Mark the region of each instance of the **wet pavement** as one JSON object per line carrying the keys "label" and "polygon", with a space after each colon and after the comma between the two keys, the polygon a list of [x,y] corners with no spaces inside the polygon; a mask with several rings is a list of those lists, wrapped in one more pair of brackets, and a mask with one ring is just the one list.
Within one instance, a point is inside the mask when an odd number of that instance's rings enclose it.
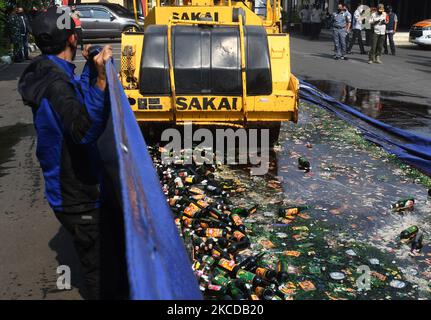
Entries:
{"label": "wet pavement", "polygon": [[[371,90],[356,88],[340,82],[325,80],[308,80],[307,82],[315,86],[323,92],[333,97],[339,101],[350,106],[354,107],[363,113],[378,120],[399,128],[418,134],[431,137],[431,104],[427,104],[424,96],[414,95],[402,92]],[[421,99],[423,104],[406,101],[410,98]]]}

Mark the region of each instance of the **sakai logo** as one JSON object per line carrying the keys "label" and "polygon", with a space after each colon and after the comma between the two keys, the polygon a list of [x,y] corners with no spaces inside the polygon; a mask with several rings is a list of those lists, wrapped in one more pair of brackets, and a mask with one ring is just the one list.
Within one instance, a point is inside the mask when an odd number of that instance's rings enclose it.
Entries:
{"label": "sakai logo", "polygon": [[172,18],[176,20],[198,20],[200,16],[201,17],[210,17],[212,21],[219,21],[219,13],[217,12],[212,12],[214,13],[208,12],[204,13],[198,12],[181,12],[183,13],[177,12],[173,12],[173,14]]}
{"label": "sakai logo", "polygon": [[237,110],[237,102],[238,98],[232,97],[234,98],[222,97],[223,98],[215,97],[205,97],[201,98],[195,97],[176,97],[176,109],[181,111],[188,110]]}

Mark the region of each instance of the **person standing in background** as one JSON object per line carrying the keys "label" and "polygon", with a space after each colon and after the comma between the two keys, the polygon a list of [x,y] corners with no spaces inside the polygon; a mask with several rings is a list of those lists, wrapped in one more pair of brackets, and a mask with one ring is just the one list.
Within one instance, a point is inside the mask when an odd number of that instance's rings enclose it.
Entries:
{"label": "person standing in background", "polygon": [[392,7],[388,5],[387,8],[387,14],[388,18],[387,19],[386,34],[384,42],[384,53],[388,55],[388,46],[387,42],[389,41],[390,48],[391,50],[391,54],[394,55],[396,54],[396,49],[394,41],[394,36],[397,30],[398,22],[398,18],[396,14],[393,11]]}
{"label": "person standing in background", "polygon": [[380,4],[378,7],[378,11],[373,13],[370,19],[370,23],[374,26],[374,32],[372,42],[372,46],[369,55],[369,64],[375,63],[382,64],[381,57],[383,46],[384,41],[386,37],[386,32],[387,14],[386,16],[384,5]]}
{"label": "person standing in background", "polygon": [[321,31],[322,17],[322,10],[320,9],[318,4],[314,4],[313,8],[311,12],[311,19],[310,17],[311,23],[311,33],[310,38],[311,40],[315,39],[319,39],[320,31]]}
{"label": "person standing in background", "polygon": [[24,61],[23,42],[21,32],[21,24],[20,19],[17,14],[17,9],[12,7],[8,16],[7,23],[7,27],[10,40],[13,46],[13,60],[18,63]]}
{"label": "person standing in background", "polygon": [[[350,34],[352,24],[350,22],[349,27],[347,30],[346,37],[346,48],[348,48],[350,44],[351,41]],[[349,21],[352,22],[352,14],[350,12],[348,7],[344,3],[343,8],[343,9],[347,16]]]}
{"label": "person standing in background", "polygon": [[82,52],[83,48],[83,36],[81,23],[80,18],[80,12],[77,10],[75,5],[71,6],[71,17],[73,20],[75,24],[75,31],[77,35],[78,40],[78,44],[79,44]]}
{"label": "person standing in background", "polygon": [[301,19],[302,25],[302,32],[304,36],[309,36],[310,32],[311,18],[311,13],[308,5],[305,5],[303,9],[301,10],[299,14]]}
{"label": "person standing in background", "polygon": [[347,32],[350,28],[351,21],[348,15],[344,9],[343,4],[339,4],[336,12],[332,13],[333,37],[336,52],[334,58],[336,60],[348,60],[345,56],[347,51],[346,48],[346,38]]}
{"label": "person standing in background", "polygon": [[372,24],[370,23],[371,15],[375,12],[377,12],[377,8],[375,7],[371,7],[368,15],[365,20],[366,41],[366,46],[372,47],[372,41],[374,32],[374,28]]}
{"label": "person standing in background", "polygon": [[29,21],[22,7],[18,7],[17,10],[17,14],[19,19],[21,36],[23,54],[23,58],[27,60],[31,60],[29,57],[29,48],[28,44],[29,36],[31,29]]}
{"label": "person standing in background", "polygon": [[353,35],[351,40],[349,44],[347,52],[350,54],[353,47],[357,38],[360,49],[360,53],[362,54],[366,54],[364,47],[362,36],[362,30],[363,26],[362,22],[364,18],[363,19],[364,10],[362,10],[362,5],[359,5],[357,9],[354,13],[352,23],[352,27]]}

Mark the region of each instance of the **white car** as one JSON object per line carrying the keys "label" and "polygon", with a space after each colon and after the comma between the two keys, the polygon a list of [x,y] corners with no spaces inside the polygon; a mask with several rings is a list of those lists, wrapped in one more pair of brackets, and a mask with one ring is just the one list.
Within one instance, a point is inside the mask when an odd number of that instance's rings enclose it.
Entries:
{"label": "white car", "polygon": [[417,44],[421,46],[431,46],[431,19],[421,21],[415,24],[411,27],[410,32],[409,38],[411,43],[413,43]]}

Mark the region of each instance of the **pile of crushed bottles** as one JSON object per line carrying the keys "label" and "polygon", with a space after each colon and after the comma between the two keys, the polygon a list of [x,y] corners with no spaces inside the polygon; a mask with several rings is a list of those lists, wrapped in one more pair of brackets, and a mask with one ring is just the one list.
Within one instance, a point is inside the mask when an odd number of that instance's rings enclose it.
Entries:
{"label": "pile of crushed bottles", "polygon": [[[354,295],[356,289],[348,287],[349,278],[345,284],[337,286],[334,281],[342,282],[356,270],[349,259],[357,254],[351,249],[346,251],[347,258],[345,269],[335,268],[333,272],[329,272],[327,280],[323,275],[327,266],[315,267],[328,258],[329,270],[335,265],[339,267],[336,256],[316,258],[313,250],[303,250],[309,243],[301,243],[303,230],[309,231],[307,227],[300,225],[293,226],[295,218],[307,219],[310,208],[306,206],[291,206],[283,202],[274,201],[273,213],[278,212],[278,220],[284,225],[292,223],[292,231],[302,231],[292,236],[293,242],[279,254],[274,254],[274,244],[268,240],[265,246],[258,229],[250,225],[261,212],[265,217],[265,204],[258,206],[252,202],[242,201],[238,202],[238,198],[243,198],[257,186],[242,184],[239,179],[220,174],[226,168],[217,164],[213,159],[205,159],[205,163],[186,164],[184,152],[176,156],[171,155],[171,161],[168,165],[162,161],[165,148],[156,145],[149,148],[165,194],[172,211],[176,225],[191,259],[191,265],[198,280],[200,289],[206,299],[243,300],[289,300],[303,297],[303,294],[317,292],[312,297],[324,298],[322,292],[331,299],[336,299],[341,293]],[[423,246],[423,234],[417,226],[411,226],[400,233],[397,241],[411,246],[411,255],[419,255]],[[392,211],[404,214],[414,210],[415,200],[412,196],[391,204]],[[378,279],[393,279],[387,283],[390,287],[399,286],[405,288],[404,284],[391,268],[390,274],[374,273]],[[311,171],[310,161],[304,157],[298,157],[298,169],[306,173]],[[302,258],[297,266],[292,260],[298,260],[302,252],[310,259]],[[382,272],[376,265],[377,259],[369,259],[374,268]],[[328,249],[334,245],[327,240]],[[321,273],[322,279],[315,275]],[[315,245],[319,246],[317,239]],[[287,244],[281,243],[282,247]]]}
{"label": "pile of crushed bottles", "polygon": [[[243,207],[234,206],[230,200],[231,196],[245,191],[244,187],[238,181],[226,179],[217,179],[214,173],[218,167],[212,164],[188,165],[179,159],[168,165],[162,163],[160,154],[163,147],[149,147],[149,149],[161,181],[162,187],[174,215],[175,222],[180,235],[183,239],[187,250],[192,260],[192,266],[204,296],[208,299],[218,299],[285,300],[285,294],[279,290],[279,285],[288,279],[287,266],[281,259],[278,263],[276,270],[269,268],[262,263],[264,252],[249,256],[241,255],[241,251],[250,247],[251,243],[248,235],[250,231],[246,227],[243,222],[246,217],[258,210],[258,206],[254,205]],[[292,209],[289,214],[296,214],[292,211],[300,209]]]}

